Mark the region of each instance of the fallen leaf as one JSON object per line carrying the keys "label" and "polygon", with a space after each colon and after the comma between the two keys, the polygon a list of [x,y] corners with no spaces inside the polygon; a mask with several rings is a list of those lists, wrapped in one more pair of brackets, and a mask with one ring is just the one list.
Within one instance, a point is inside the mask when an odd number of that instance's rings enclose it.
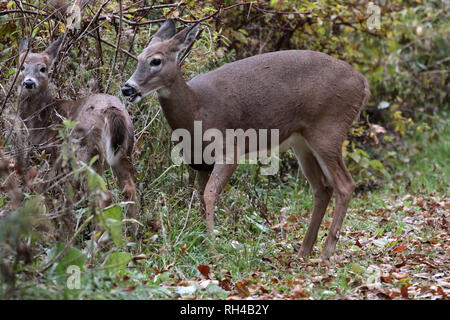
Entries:
{"label": "fallen leaf", "polygon": [[180,249],[180,255],[183,255],[185,253],[187,246],[186,242]]}
{"label": "fallen leaf", "polygon": [[228,279],[224,279],[224,280],[219,281],[219,286],[226,291],[232,291],[231,284],[231,283]]}
{"label": "fallen leaf", "polygon": [[247,297],[250,295],[250,292],[246,285],[243,281],[239,281],[235,283],[236,288],[240,296]]}
{"label": "fallen leaf", "polygon": [[381,282],[388,283],[392,283],[392,279],[388,276],[380,276],[380,278]]}
{"label": "fallen leaf", "polygon": [[122,291],[126,291],[131,292],[129,291],[134,291],[136,287],[136,285],[133,285],[129,286],[122,288]]}
{"label": "fallen leaf", "polygon": [[442,299],[446,300],[447,298],[447,297],[444,291],[441,287],[437,287],[437,291],[441,296],[442,294]]}
{"label": "fallen leaf", "polygon": [[401,294],[404,299],[409,299],[408,289],[406,285],[402,285],[401,290]]}
{"label": "fallen leaf", "polygon": [[309,298],[309,296],[304,289],[299,286],[296,286],[293,290],[293,296],[296,298]]}
{"label": "fallen leaf", "polygon": [[404,251],[407,247],[406,245],[402,245],[397,247],[390,253],[393,254]]}
{"label": "fallen leaf", "polygon": [[[372,123],[371,128],[375,131],[373,132],[380,133],[386,133],[386,129],[383,127],[379,125],[373,124]],[[381,107],[382,108],[386,105],[384,104],[383,103],[383,102],[379,104],[383,107]],[[387,106],[389,106],[389,104],[390,103],[384,102],[387,103]],[[379,107],[380,109],[380,105]]]}
{"label": "fallen leaf", "polygon": [[283,227],[284,230],[286,226],[286,224],[287,223],[283,222],[281,223],[280,223],[271,227],[272,230],[276,230],[280,231]]}
{"label": "fallen leaf", "polygon": [[197,268],[202,275],[209,279],[210,267],[206,265],[199,265]]}
{"label": "fallen leaf", "polygon": [[402,279],[407,277],[409,275],[406,273],[400,273],[394,272],[393,271],[392,276],[397,279]]}

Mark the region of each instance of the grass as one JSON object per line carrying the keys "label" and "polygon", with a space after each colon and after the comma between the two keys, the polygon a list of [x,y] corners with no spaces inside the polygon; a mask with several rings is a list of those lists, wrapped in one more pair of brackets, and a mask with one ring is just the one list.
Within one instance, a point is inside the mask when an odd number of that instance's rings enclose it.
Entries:
{"label": "grass", "polygon": [[[68,263],[63,258],[49,269],[39,272],[50,254],[45,244],[33,251],[38,254],[32,265],[19,267],[15,289],[10,290],[2,283],[0,298],[51,299],[184,299],[240,299],[250,297],[264,299],[351,299],[358,298],[383,299],[406,298],[424,299],[448,297],[450,280],[448,251],[450,243],[448,232],[450,201],[447,193],[449,181],[447,161],[449,153],[449,137],[448,120],[439,120],[436,131],[413,136],[407,152],[403,153],[396,180],[382,188],[369,192],[356,194],[351,202],[334,258],[330,264],[324,264],[318,259],[331,219],[329,210],[320,229],[318,240],[311,256],[305,259],[298,257],[297,251],[306,231],[312,206],[312,194],[303,176],[294,170],[285,177],[260,178],[256,173],[257,167],[248,165],[239,167],[216,209],[216,243],[211,243],[205,233],[206,227],[202,218],[197,191],[184,182],[186,171],[175,168],[160,179],[157,186],[150,188],[141,185],[142,221],[148,220],[143,236],[139,241],[126,243],[121,247],[111,245],[111,241],[99,242],[99,247],[92,251],[89,242],[84,242],[79,246],[89,262],[84,264],[81,275],[81,290],[67,289],[67,274],[58,269],[58,264]],[[116,268],[107,263],[107,257],[115,252],[131,253],[136,259]]]}

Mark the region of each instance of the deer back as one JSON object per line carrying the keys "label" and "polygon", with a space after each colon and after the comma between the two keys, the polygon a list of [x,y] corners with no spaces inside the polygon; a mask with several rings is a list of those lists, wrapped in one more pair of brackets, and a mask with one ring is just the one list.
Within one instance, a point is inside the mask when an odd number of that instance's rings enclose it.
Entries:
{"label": "deer back", "polygon": [[241,128],[245,130],[252,128],[280,129],[280,136],[282,140],[295,131],[301,131],[325,118],[342,120],[344,125],[350,125],[361,108],[365,95],[366,79],[347,63],[319,52],[294,50],[269,53],[255,56],[227,64],[211,72],[200,75],[187,83],[197,98],[195,114],[196,120],[202,120],[205,128],[232,129]]}

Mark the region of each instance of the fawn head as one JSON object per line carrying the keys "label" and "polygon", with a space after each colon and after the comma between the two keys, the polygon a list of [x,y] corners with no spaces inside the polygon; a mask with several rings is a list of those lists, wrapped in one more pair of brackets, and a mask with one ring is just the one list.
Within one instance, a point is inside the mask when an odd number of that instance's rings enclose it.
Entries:
{"label": "fawn head", "polygon": [[28,38],[22,38],[19,48],[19,64],[20,68],[19,73],[19,94],[27,96],[42,92],[48,88],[48,72],[57,54],[62,41],[62,37],[60,37],[50,45],[46,50],[41,53],[33,53],[28,48],[29,43]]}
{"label": "fawn head", "polygon": [[190,46],[194,41],[196,37],[198,29],[198,24],[189,27],[176,34],[175,22],[169,18],[160,28],[149,44],[138,57],[138,64],[135,72],[122,88],[123,95],[129,97],[129,102],[138,102],[145,96],[156,90],[170,86],[176,78],[178,70],[178,59],[179,53]]}

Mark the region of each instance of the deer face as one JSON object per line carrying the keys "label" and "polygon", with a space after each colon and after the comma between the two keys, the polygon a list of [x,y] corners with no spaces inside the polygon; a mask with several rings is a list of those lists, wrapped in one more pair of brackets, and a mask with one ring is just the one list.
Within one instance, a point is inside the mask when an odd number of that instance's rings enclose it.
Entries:
{"label": "deer face", "polygon": [[168,19],[157,32],[148,46],[138,57],[138,64],[135,72],[122,88],[122,92],[124,96],[128,96],[130,102],[138,102],[144,97],[156,90],[163,88],[169,88],[175,80],[178,70],[178,63],[177,59],[180,52],[190,46],[195,39],[198,29],[198,25],[186,29],[175,35],[175,24],[173,20]]}
{"label": "deer face", "polygon": [[49,59],[46,55],[30,53],[25,57],[21,68],[19,71],[19,80],[20,78],[19,86],[22,93],[31,94],[47,89],[48,83],[48,70],[50,63]]}
{"label": "deer face", "polygon": [[48,87],[48,72],[59,48],[62,38],[59,39],[51,45],[42,53],[33,53],[28,50],[28,39],[24,38],[21,42],[19,50],[19,64],[20,68],[19,73],[19,93],[26,96],[46,91]]}

